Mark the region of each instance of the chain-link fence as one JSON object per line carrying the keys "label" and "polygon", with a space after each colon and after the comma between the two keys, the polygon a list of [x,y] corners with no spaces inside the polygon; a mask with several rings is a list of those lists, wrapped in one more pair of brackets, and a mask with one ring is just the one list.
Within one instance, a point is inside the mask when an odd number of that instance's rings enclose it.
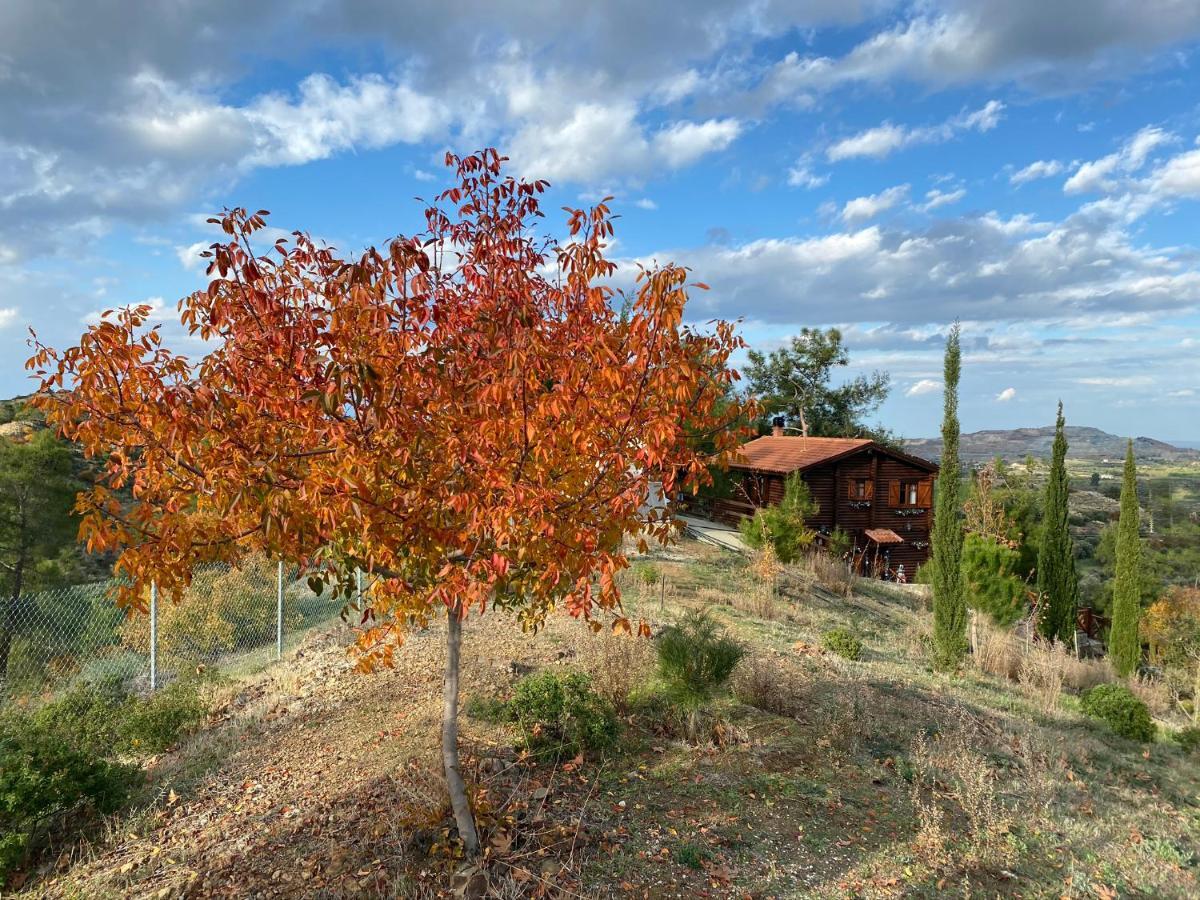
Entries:
{"label": "chain-link fence", "polygon": [[194,573],[193,582],[178,603],[160,599],[153,588],[146,590],[147,613],[117,609],[106,581],[0,599],[0,699],[49,694],[78,681],[118,677],[138,690],[153,690],[179,674],[205,664],[227,671],[250,670],[278,658],[309,629],[337,619],[344,603],[314,594],[298,571],[260,557],[251,557],[238,567],[216,564],[203,566]]}

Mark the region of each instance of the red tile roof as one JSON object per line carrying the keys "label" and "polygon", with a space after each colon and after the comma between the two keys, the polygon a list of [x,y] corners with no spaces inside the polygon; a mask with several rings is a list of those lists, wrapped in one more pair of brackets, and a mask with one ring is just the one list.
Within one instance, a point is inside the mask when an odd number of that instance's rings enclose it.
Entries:
{"label": "red tile roof", "polygon": [[751,441],[744,445],[732,463],[734,467],[784,474],[802,470],[872,445],[872,440],[865,439],[783,436],[764,436]]}
{"label": "red tile roof", "polygon": [[894,531],[889,529],[867,529],[864,533],[868,539],[880,544],[899,543],[903,543],[904,539]]}

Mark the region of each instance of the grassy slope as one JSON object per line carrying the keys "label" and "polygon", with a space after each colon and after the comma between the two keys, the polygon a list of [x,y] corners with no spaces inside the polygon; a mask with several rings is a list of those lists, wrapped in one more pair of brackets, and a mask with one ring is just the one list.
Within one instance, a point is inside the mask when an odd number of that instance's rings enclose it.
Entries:
{"label": "grassy slope", "polygon": [[[1134,746],[1081,719],[1071,697],[1050,714],[1009,684],[971,672],[953,680],[931,674],[923,652],[926,616],[906,598],[875,592],[842,601],[787,575],[775,610],[754,601],[754,587],[739,561],[698,545],[686,545],[658,566],[669,576],[666,599],[629,597],[631,609],[658,626],[687,606],[710,605],[755,651],[740,678],[739,695],[775,712],[729,698],[719,708],[721,746],[693,749],[657,729],[654,716],[634,713],[621,753],[603,759],[539,766],[512,753],[512,733],[467,715],[463,725],[471,770],[483,785],[477,800],[492,859],[485,872],[496,895],[781,897],[904,896],[1196,896],[1200,790],[1197,766],[1172,745]],[[366,678],[350,674],[336,632],[312,640],[282,666],[230,684],[213,726],[156,765],[146,808],[119,821],[92,848],[63,855],[28,896],[435,896],[447,888],[450,869],[436,773],[441,634],[435,629],[411,639],[393,671]],[[649,672],[648,647],[593,637],[576,623],[558,617],[534,640],[494,618],[467,627],[465,692],[476,701],[505,694],[518,674],[532,667],[584,666],[604,685]],[[868,647],[861,662],[850,662],[819,652],[819,634],[835,624],[858,628]]]}

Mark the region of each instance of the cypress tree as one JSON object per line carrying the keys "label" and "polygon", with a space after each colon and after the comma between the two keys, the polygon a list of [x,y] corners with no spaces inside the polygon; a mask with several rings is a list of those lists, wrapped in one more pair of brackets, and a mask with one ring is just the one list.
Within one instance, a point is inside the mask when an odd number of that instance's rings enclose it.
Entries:
{"label": "cypress tree", "polygon": [[1120,503],[1120,513],[1117,532],[1114,599],[1109,653],[1117,673],[1125,678],[1136,671],[1141,658],[1141,648],[1138,632],[1140,613],[1140,567],[1139,508],[1136,490],[1136,472],[1131,439],[1127,447]]}
{"label": "cypress tree", "polygon": [[960,326],[956,321],[947,338],[944,366],[944,413],[942,429],[942,453],[937,483],[932,543],[933,547],[932,566],[935,665],[942,670],[953,670],[960,664],[968,649],[966,633],[967,617],[962,569],[963,533],[961,518],[961,486],[959,456],[958,387],[961,367]]}
{"label": "cypress tree", "polygon": [[1065,462],[1068,447],[1064,432],[1065,423],[1061,400],[1058,411],[1049,478],[1045,491],[1043,527],[1037,567],[1038,592],[1041,598],[1041,616],[1038,625],[1042,635],[1051,640],[1073,641],[1076,624],[1078,588],[1072,539],[1069,532],[1068,483]]}

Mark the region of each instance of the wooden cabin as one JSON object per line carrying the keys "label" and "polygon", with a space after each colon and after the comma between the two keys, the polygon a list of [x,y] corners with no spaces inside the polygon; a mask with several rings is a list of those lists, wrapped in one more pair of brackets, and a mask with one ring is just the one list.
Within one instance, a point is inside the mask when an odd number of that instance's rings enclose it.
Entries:
{"label": "wooden cabin", "polygon": [[862,572],[895,578],[902,565],[904,578],[911,581],[918,567],[929,558],[933,510],[933,481],[938,469],[935,463],[881,446],[868,439],[785,436],[778,422],[773,434],[746,443],[729,469],[735,483],[734,498],[718,501],[713,511],[717,519],[732,523],[753,513],[759,506],[778,503],[783,499],[785,478],[799,473],[820,509],[807,523],[822,536],[840,528],[854,541],[856,567]]}

